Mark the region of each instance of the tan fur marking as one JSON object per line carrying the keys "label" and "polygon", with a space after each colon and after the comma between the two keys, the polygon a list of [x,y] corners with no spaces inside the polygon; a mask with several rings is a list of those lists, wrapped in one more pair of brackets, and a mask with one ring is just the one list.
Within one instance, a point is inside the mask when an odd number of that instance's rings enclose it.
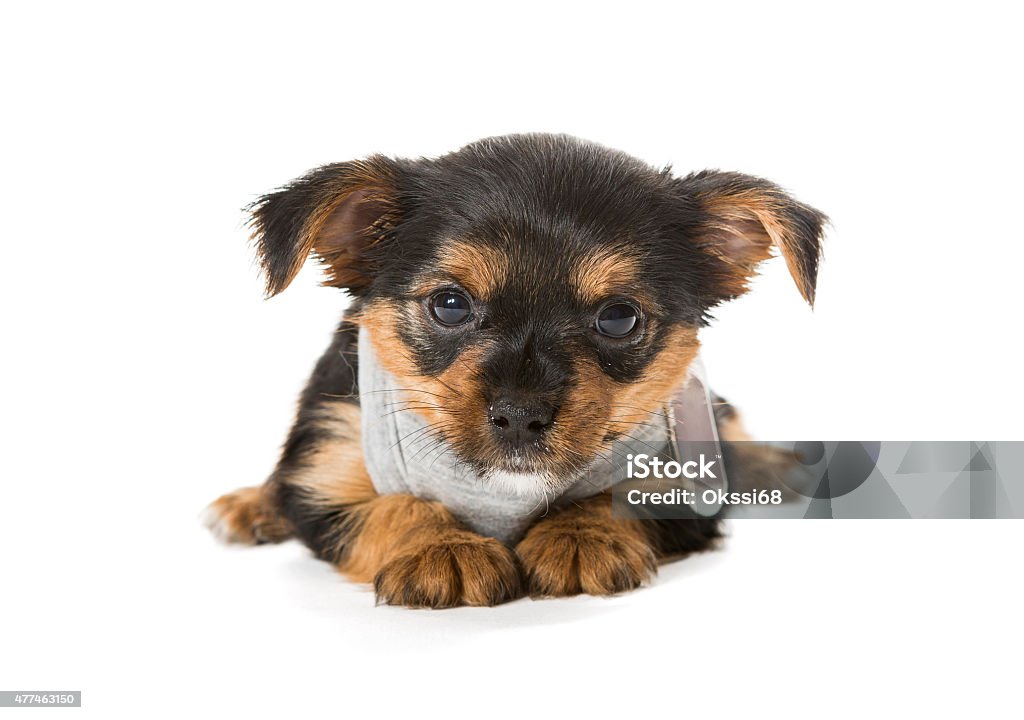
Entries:
{"label": "tan fur marking", "polygon": [[441,536],[424,540],[386,564],[377,574],[374,581],[378,602],[416,607],[449,608],[463,605],[492,606],[518,597],[521,593],[522,581],[517,558],[511,550],[493,538],[483,537],[464,530],[446,530]]}
{"label": "tan fur marking", "polygon": [[572,414],[563,421],[563,431],[571,446],[565,452],[573,452],[589,458],[601,450],[604,435],[609,431],[628,436],[638,423],[645,423],[662,415],[664,403],[685,383],[688,370],[699,349],[696,328],[680,327],[671,330],[663,348],[639,380],[631,383],[616,382],[603,373],[595,361],[589,358],[577,361],[577,376],[588,379],[572,389],[566,401],[567,406],[573,408]]}
{"label": "tan fur marking", "polygon": [[515,549],[526,572],[528,593],[535,596],[566,596],[579,594],[608,595],[632,589],[644,583],[656,572],[656,555],[641,521],[615,518],[611,515],[611,495],[602,494],[566,508],[540,520],[530,529]]}
{"label": "tan fur marking", "polygon": [[640,268],[637,260],[620,252],[606,251],[590,255],[575,268],[573,282],[582,301],[588,305],[596,303],[625,288],[635,287]]}
{"label": "tan fur marking", "polygon": [[456,280],[477,299],[490,300],[506,282],[509,271],[509,259],[507,255],[492,247],[468,242],[457,242],[446,248],[444,255],[438,262],[437,271]]}
{"label": "tan fur marking", "polygon": [[391,494],[379,496],[358,508],[354,513],[353,526],[357,532],[339,568],[343,572],[356,582],[371,582],[382,566],[407,546],[406,535],[419,528],[438,532],[456,524],[450,513],[439,504],[421,500],[410,495]]}
{"label": "tan fur marking", "polygon": [[631,423],[651,419],[651,413],[661,413],[663,404],[681,387],[686,380],[690,365],[698,353],[700,345],[695,327],[677,327],[670,330],[664,346],[639,381],[625,385],[618,384],[605,396],[612,398],[611,426],[619,423],[619,429],[628,432]]}
{"label": "tan fur marking", "polygon": [[376,494],[364,463],[361,436],[361,413],[359,405],[342,400],[322,404],[318,411],[317,425],[322,429],[331,433],[331,439],[321,443],[307,461],[308,467],[288,477],[289,484],[303,488],[313,500],[326,506],[350,505],[373,498]]}
{"label": "tan fur marking", "polygon": [[357,534],[339,569],[356,582],[374,582],[378,602],[413,607],[443,608],[464,605],[494,605],[520,595],[521,577],[517,561],[512,551],[493,538],[482,537],[462,528],[443,505],[411,496],[397,494],[380,496],[358,510]]}
{"label": "tan fur marking", "polygon": [[416,374],[416,367],[397,331],[398,325],[402,322],[399,309],[391,302],[377,301],[358,312],[360,313],[352,319],[360,325],[368,329],[373,344],[373,348],[378,360],[384,368],[397,377],[405,378]]}
{"label": "tan fur marking", "polygon": [[400,312],[394,305],[378,302],[365,309],[359,316],[359,323],[369,330],[375,353],[382,366],[396,378],[404,390],[402,400],[406,403],[405,407],[432,423],[440,423],[439,429],[474,427],[486,422],[482,403],[473,404],[472,400],[482,396],[478,382],[471,371],[483,352],[478,348],[469,348],[453,365],[436,377],[420,375],[404,343],[397,333],[397,326],[402,322]]}
{"label": "tan fur marking", "polygon": [[267,485],[255,487],[246,487],[224,495],[213,502],[204,513],[204,520],[207,526],[221,539],[227,542],[246,544],[255,544],[267,542],[279,542],[291,536],[292,531],[286,520],[277,513],[271,497],[273,489]]}

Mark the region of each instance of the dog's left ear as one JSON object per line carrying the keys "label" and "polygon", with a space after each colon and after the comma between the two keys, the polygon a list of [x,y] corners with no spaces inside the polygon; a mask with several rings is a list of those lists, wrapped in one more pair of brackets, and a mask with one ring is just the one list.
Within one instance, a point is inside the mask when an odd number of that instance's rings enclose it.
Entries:
{"label": "dog's left ear", "polygon": [[702,171],[679,180],[679,186],[687,199],[695,205],[699,217],[694,239],[702,249],[721,262],[723,269],[720,301],[744,294],[757,265],[770,256],[774,246],[785,258],[790,273],[804,299],[813,307],[819,261],[821,256],[823,227],[829,221],[824,214],[797,201],[776,185],[763,179],[737,173]]}

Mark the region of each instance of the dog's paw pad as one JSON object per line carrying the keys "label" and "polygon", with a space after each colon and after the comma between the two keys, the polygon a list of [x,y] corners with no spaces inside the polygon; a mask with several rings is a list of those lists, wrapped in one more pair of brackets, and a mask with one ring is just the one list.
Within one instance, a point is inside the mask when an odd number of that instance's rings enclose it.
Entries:
{"label": "dog's paw pad", "polygon": [[656,556],[642,535],[628,528],[609,525],[582,527],[572,524],[555,524],[551,527],[538,526],[526,536],[516,549],[525,570],[528,590],[531,595],[539,597],[569,596],[584,593],[594,595],[610,595],[636,588],[648,581],[656,572]]}
{"label": "dog's paw pad", "polygon": [[266,510],[260,488],[252,487],[238,490],[220,497],[204,509],[200,515],[200,520],[218,539],[228,543],[255,544],[280,541],[289,537],[290,531],[285,521],[278,516]]}
{"label": "dog's paw pad", "polygon": [[491,606],[513,599],[521,594],[521,573],[514,553],[498,541],[460,531],[447,537],[430,541],[386,564],[375,577],[374,584],[378,603],[414,607],[447,608],[464,605]]}

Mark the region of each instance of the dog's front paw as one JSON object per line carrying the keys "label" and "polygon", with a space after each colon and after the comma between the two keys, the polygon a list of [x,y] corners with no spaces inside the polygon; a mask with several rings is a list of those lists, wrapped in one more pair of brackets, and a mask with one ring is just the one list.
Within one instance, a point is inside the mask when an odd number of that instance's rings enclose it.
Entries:
{"label": "dog's front paw", "polygon": [[636,527],[610,517],[596,516],[575,508],[540,522],[532,528],[516,548],[526,574],[528,592],[535,597],[566,596],[581,594],[608,595],[636,588],[648,580],[656,571],[656,556],[642,532]]}
{"label": "dog's front paw", "polygon": [[386,564],[376,575],[374,585],[378,603],[414,607],[447,608],[464,605],[491,606],[516,598],[521,594],[521,573],[514,552],[496,540],[460,530],[454,530],[421,543]]}
{"label": "dog's front paw", "polygon": [[267,504],[263,487],[249,487],[240,489],[222,496],[209,505],[201,514],[201,520],[212,533],[224,542],[247,544],[258,544],[286,540],[291,534],[291,529],[287,522]]}

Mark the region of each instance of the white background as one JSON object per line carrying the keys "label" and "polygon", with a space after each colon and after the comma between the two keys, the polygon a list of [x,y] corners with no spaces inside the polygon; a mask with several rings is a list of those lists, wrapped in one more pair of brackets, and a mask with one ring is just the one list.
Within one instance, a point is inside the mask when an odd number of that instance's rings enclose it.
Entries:
{"label": "white background", "polygon": [[768,176],[833,217],[815,312],[803,306],[780,260],[767,264],[753,294],[724,309],[704,338],[712,385],[743,408],[757,437],[784,439],[1020,439],[1023,395],[1020,377],[1021,188],[1020,23],[1005,4],[797,6],[586,4],[541,3],[391,6],[368,3],[270,6],[38,4],[6,9],[0,31],[2,86],[2,469],[0,499],[0,689],[83,689],[85,709],[50,711],[98,718],[183,715],[245,717],[550,716],[806,716],[1018,714],[1022,603],[1020,522],[748,522],[735,525],[725,551],[666,567],[653,587],[613,599],[582,598],[443,612],[374,608],[370,591],[344,581],[296,544],[239,550],[216,545],[195,522],[198,511],[221,492],[260,482],[272,466],[306,375],[327,342],[344,300],[307,269],[284,295],[266,303],[242,225],[241,206],[315,165],[371,154],[436,155],[483,136],[518,131],[566,131],[686,172],[713,166]]}

